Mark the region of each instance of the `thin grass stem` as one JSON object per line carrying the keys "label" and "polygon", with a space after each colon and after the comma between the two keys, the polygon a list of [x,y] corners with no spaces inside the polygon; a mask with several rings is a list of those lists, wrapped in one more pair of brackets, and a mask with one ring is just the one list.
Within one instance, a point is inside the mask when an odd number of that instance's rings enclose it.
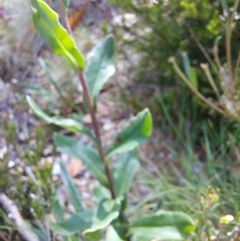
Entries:
{"label": "thin grass stem", "polygon": [[215,110],[222,115],[226,115],[225,114],[224,110],[223,110],[216,105],[214,104],[205,97],[192,85],[184,74],[178,66],[175,60],[176,59],[171,60],[171,61],[175,70],[179,76],[184,82],[191,90],[194,94],[195,94],[204,102],[209,106],[213,108]]}
{"label": "thin grass stem", "polygon": [[240,51],[239,51],[236,63],[234,71],[234,74],[236,82],[238,81],[238,71],[240,63]]}
{"label": "thin grass stem", "polygon": [[217,69],[214,63],[211,58],[207,52],[204,47],[199,40],[192,29],[190,27],[189,29],[190,33],[200,49],[208,61],[211,65],[216,74],[218,73]]}
{"label": "thin grass stem", "polygon": [[203,69],[208,80],[218,99],[220,102],[221,97],[217,87],[213,78],[209,70],[208,64],[201,64],[201,68]]}

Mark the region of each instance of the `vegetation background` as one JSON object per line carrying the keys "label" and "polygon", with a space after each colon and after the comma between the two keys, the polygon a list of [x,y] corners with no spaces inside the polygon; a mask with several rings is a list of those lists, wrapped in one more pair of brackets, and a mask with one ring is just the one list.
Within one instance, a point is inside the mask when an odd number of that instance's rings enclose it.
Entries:
{"label": "vegetation background", "polygon": [[[154,131],[149,141],[138,148],[138,156],[142,166],[133,180],[129,196],[129,215],[136,217],[160,209],[185,212],[197,222],[195,233],[187,240],[234,240],[229,234],[235,229],[240,235],[240,195],[239,104],[239,0],[186,0],[176,1],[160,0],[156,2],[149,0],[130,1],[132,0],[86,1],[70,1],[69,18],[77,44],[85,54],[107,34],[112,33],[116,39],[116,75],[106,84],[101,92],[98,104],[98,116],[103,132],[104,145],[108,144],[112,136],[116,134],[131,116],[146,107],[150,109],[154,122]],[[31,95],[48,115],[59,115],[81,120],[87,125],[91,123],[84,107],[81,88],[73,72],[67,68],[63,59],[54,57],[49,48],[39,37],[32,25],[30,3],[24,0],[1,0],[0,5],[0,151],[0,193],[6,194],[17,206],[23,218],[37,230],[48,230],[47,217],[51,216],[56,192],[66,214],[73,213],[68,195],[62,184],[57,159],[60,155],[87,207],[93,206],[93,190],[96,184],[82,163],[75,159],[59,154],[53,146],[52,133],[58,131],[70,134],[53,125],[47,125],[35,118],[30,111],[25,98],[26,93]],[[4,207],[0,211],[0,240],[23,240]],[[177,64],[192,85],[212,103],[226,111],[223,115],[212,108],[187,86],[169,61],[169,57],[174,57]],[[219,92],[219,99],[212,84],[201,64],[208,64],[211,77]],[[232,69],[235,69],[235,88],[224,88],[228,83]],[[233,67],[229,68],[229,45],[227,41],[230,27],[232,29],[230,45],[231,61]],[[217,47],[220,66],[217,72],[214,68],[216,59],[214,52]],[[230,215],[235,219],[225,223],[221,218]],[[81,135],[75,135],[80,141],[87,142]],[[54,240],[58,238],[49,231],[48,235]],[[46,1],[54,7],[55,1]]]}

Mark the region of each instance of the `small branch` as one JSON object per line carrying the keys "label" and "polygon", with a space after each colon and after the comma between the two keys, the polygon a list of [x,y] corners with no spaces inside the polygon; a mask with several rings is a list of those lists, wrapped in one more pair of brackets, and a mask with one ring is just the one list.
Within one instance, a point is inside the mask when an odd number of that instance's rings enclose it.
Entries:
{"label": "small branch", "polygon": [[0,192],[0,203],[1,205],[5,210],[8,214],[8,215],[13,221],[18,231],[23,238],[27,241],[39,241],[36,235],[29,230],[22,217],[21,216],[19,211],[17,207],[13,202],[13,201],[8,198],[4,193]]}
{"label": "small branch", "polygon": [[92,101],[90,95],[89,91],[84,75],[82,71],[79,71],[78,73],[79,79],[83,88],[83,93],[84,93],[87,104],[92,121],[92,123],[96,137],[98,142],[98,146],[97,146],[99,153],[101,159],[104,165],[105,172],[108,180],[110,192],[111,192],[112,199],[115,199],[116,197],[114,190],[113,185],[111,174],[108,166],[106,162],[105,161],[105,155],[103,151],[101,139],[101,135],[99,129],[98,123],[96,118],[96,114],[95,114]]}

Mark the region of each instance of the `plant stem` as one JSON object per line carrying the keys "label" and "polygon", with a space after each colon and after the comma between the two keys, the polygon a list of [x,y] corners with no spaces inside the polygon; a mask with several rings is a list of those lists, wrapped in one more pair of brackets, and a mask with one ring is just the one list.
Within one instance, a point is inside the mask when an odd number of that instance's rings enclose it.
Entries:
{"label": "plant stem", "polygon": [[209,70],[208,64],[201,64],[201,67],[204,71],[208,81],[209,81],[209,82],[215,93],[218,98],[219,101],[221,101],[221,97],[217,87],[213,78]]}
{"label": "plant stem", "polygon": [[116,196],[114,191],[112,179],[109,168],[106,162],[105,161],[105,155],[102,147],[101,136],[99,129],[99,126],[96,117],[91,99],[89,92],[88,87],[86,83],[84,75],[82,71],[78,71],[78,73],[79,79],[82,85],[84,94],[86,99],[87,104],[91,118],[95,134],[96,137],[98,142],[98,146],[97,146],[100,157],[104,165],[105,172],[108,180],[110,192],[111,192],[112,199],[116,199]]}
{"label": "plant stem", "polygon": [[66,12],[66,10],[64,8],[63,1],[61,0],[56,0],[56,4],[57,4],[58,11],[60,18],[61,21],[63,26],[68,32],[70,35],[72,31],[71,30],[70,23],[69,25],[68,18]]}
{"label": "plant stem", "polygon": [[[116,197],[113,186],[113,184],[110,171],[108,166],[106,162],[105,161],[105,155],[102,147],[101,136],[99,129],[98,123],[96,117],[91,99],[84,75],[82,70],[78,70],[78,73],[79,79],[83,88],[83,90],[86,100],[89,111],[91,117],[92,123],[97,140],[98,144],[97,146],[100,157],[104,165],[105,172],[108,180],[110,192],[111,192],[112,199],[115,199]],[[62,20],[62,24],[71,36],[72,34],[71,30],[67,17],[66,12],[64,8],[62,0],[58,0],[56,1],[59,13],[60,19]]]}
{"label": "plant stem", "polygon": [[227,22],[226,25],[226,50],[227,62],[229,74],[229,78],[230,76],[232,90],[236,89],[235,88],[236,82],[235,77],[232,70],[233,69],[232,65],[231,46],[231,42],[232,34],[234,26],[234,20],[235,12],[237,11],[239,4],[239,0],[236,0],[234,4],[233,10],[231,16],[228,16]]}
{"label": "plant stem", "polygon": [[[79,79],[82,85],[84,94],[85,94],[85,97],[89,111],[91,117],[92,123],[94,129],[95,135],[97,139],[98,144],[97,146],[100,157],[103,163],[106,175],[108,180],[109,186],[109,191],[110,189],[112,199],[116,199],[116,195],[114,190],[113,183],[109,167],[108,166],[107,162],[105,162],[105,155],[102,147],[101,136],[99,129],[99,126],[97,121],[96,114],[95,114],[89,91],[83,72],[84,71],[78,71]],[[124,225],[125,221],[122,210],[121,212],[120,210],[119,217],[119,219]],[[130,241],[130,237],[126,237],[126,241]],[[128,232],[128,228],[126,227],[124,227],[126,231],[126,233]]]}
{"label": "plant stem", "polygon": [[234,74],[236,82],[237,82],[238,78],[238,70],[240,63],[240,51],[239,51],[236,64]]}
{"label": "plant stem", "polygon": [[231,51],[231,44],[232,28],[231,30],[232,26],[232,22],[231,24],[230,20],[227,20],[226,29],[226,54],[228,70],[228,74],[230,79],[230,82],[232,90],[234,89],[235,82],[234,81],[232,72],[232,68]]}

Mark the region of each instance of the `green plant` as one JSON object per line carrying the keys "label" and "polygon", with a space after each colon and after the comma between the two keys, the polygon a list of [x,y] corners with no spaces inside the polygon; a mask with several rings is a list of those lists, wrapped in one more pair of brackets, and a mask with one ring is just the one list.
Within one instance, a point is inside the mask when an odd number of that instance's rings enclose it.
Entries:
{"label": "green plant", "polygon": [[[154,118],[154,122],[161,128],[166,122],[165,116],[156,96],[160,94],[165,105],[169,110],[174,122],[179,122],[177,114],[181,108],[181,113],[184,118],[184,123],[188,123],[191,126],[197,126],[200,131],[203,119],[211,119],[216,130],[219,131],[219,117],[224,120],[218,112],[210,110],[197,96],[193,95],[185,83],[180,81],[174,69],[167,62],[170,56],[175,56],[177,65],[181,62],[180,56],[182,51],[187,51],[190,61],[190,67],[196,70],[198,89],[208,99],[213,99],[214,104],[216,99],[211,87],[206,79],[205,74],[197,67],[202,63],[207,61],[196,41],[196,36],[204,47],[210,56],[212,53],[212,44],[219,35],[226,37],[224,16],[220,0],[199,0],[193,1],[189,0],[173,1],[160,0],[155,2],[146,0],[133,1],[129,0],[112,0],[110,1],[122,10],[121,21],[114,29],[119,36],[120,45],[119,50],[123,52],[133,63],[134,82],[130,83],[133,87],[134,95],[131,95],[131,85],[127,90],[123,89],[126,105],[138,110],[147,104]],[[238,48],[238,42],[239,24],[236,24],[234,32],[232,36],[232,52],[233,64],[237,58]],[[226,49],[224,41],[219,41],[218,45],[219,53],[219,58],[222,64],[225,59],[225,55]],[[229,6],[233,5],[234,0],[227,0]],[[203,137],[201,132],[199,132],[199,142]],[[216,75],[209,66],[214,79]],[[126,77],[130,78],[128,72]]]}
{"label": "green plant", "polygon": [[[226,166],[220,164],[222,160],[216,160],[211,166],[206,163],[194,162],[193,157],[191,153],[179,155],[172,150],[174,157],[169,166],[159,163],[161,171],[159,171],[155,164],[143,157],[148,167],[153,167],[153,174],[143,170],[142,176],[135,181],[151,186],[154,191],[147,197],[139,203],[137,207],[130,208],[130,213],[140,209],[149,208],[153,210],[160,207],[168,209],[173,209],[178,208],[178,210],[190,212],[192,216],[197,223],[194,235],[187,240],[195,241],[225,240],[238,240],[239,228],[239,222],[238,213],[239,209],[238,204],[239,196],[238,192],[239,184],[237,180],[231,179],[231,183],[226,183]],[[227,223],[222,222],[224,214],[230,214],[225,216],[230,218],[231,222]],[[235,239],[228,235],[234,230]],[[157,186],[155,185],[156,181],[160,184]],[[171,150],[170,145],[168,150]]]}
{"label": "green plant", "polygon": [[[60,160],[60,164],[63,182],[67,189],[76,213],[67,219],[63,218],[62,212],[58,203],[54,210],[55,222],[51,222],[50,226],[51,230],[63,236],[68,236],[70,240],[78,240],[74,235],[79,234],[80,240],[99,240],[103,238],[106,230],[106,240],[148,240],[154,238],[163,240],[170,239],[181,240],[187,235],[192,233],[195,227],[192,219],[187,215],[183,213],[158,210],[151,214],[134,220],[134,216],[126,216],[128,195],[127,195],[134,175],[139,165],[134,149],[143,142],[151,135],[152,129],[152,122],[151,115],[148,109],[143,110],[130,120],[128,124],[124,126],[122,131],[117,135],[105,152],[102,141],[100,131],[96,116],[98,95],[103,85],[115,72],[114,61],[114,40],[113,36],[108,36],[95,47],[92,51],[88,62],[86,66],[82,55],[71,36],[71,32],[68,27],[65,12],[65,7],[62,1],[58,1],[58,6],[60,6],[60,15],[63,26],[59,23],[58,15],[42,0],[31,0],[33,20],[35,26],[40,35],[48,44],[56,55],[63,55],[66,59],[69,65],[77,74],[82,85],[86,104],[91,117],[94,134],[82,124],[73,119],[56,117],[50,117],[40,109],[30,96],[27,96],[28,103],[35,114],[46,121],[72,131],[80,133],[87,136],[92,142],[94,147],[82,145],[73,138],[59,134],[54,134],[54,142],[58,150],[70,156],[72,156],[82,161],[86,166],[91,174],[98,180],[99,184],[96,190],[96,199],[97,201],[95,210],[86,210],[83,206],[80,198],[63,164]],[[113,161],[113,157],[116,157],[116,162]]]}
{"label": "green plant", "polygon": [[[203,127],[204,133],[204,139],[202,145],[205,150],[197,150],[193,143],[195,139],[196,134],[194,129],[190,130],[185,129],[181,130],[181,126],[175,126],[176,131],[181,135],[185,134],[186,138],[182,139],[184,148],[175,147],[175,142],[162,143],[166,149],[166,153],[171,153],[172,157],[168,159],[167,163],[149,160],[145,154],[141,153],[144,166],[149,167],[142,169],[142,176],[137,178],[136,182],[147,186],[153,190],[150,194],[135,207],[130,208],[130,212],[147,209],[154,210],[159,207],[166,209],[175,210],[176,208],[181,211],[190,213],[197,223],[194,237],[186,240],[206,241],[207,240],[234,240],[233,237],[228,237],[228,233],[235,229],[235,240],[238,240],[237,235],[239,224],[238,214],[240,209],[239,206],[239,168],[237,178],[233,172],[231,166],[233,158],[239,160],[238,157],[231,157],[229,153],[226,149],[234,146],[236,142],[235,137],[231,138],[231,143],[225,143],[224,136],[228,130],[227,126],[223,126],[220,133],[209,133],[214,130],[209,130],[204,123]],[[236,219],[227,225],[222,225],[220,221],[221,217],[227,214],[231,215]],[[210,141],[209,136],[215,137]]]}
{"label": "green plant", "polygon": [[[122,10],[122,20],[117,28],[122,37],[122,43],[139,54],[140,52],[140,65],[138,69],[140,73],[136,79],[141,80],[146,84],[153,85],[158,85],[162,84],[169,85],[175,83],[174,73],[167,64],[166,60],[172,55],[177,53],[181,50],[188,49],[188,53],[195,66],[202,62],[204,58],[201,54],[201,50],[197,48],[196,44],[190,30],[194,31],[198,36],[200,40],[207,49],[211,48],[213,40],[219,35],[224,34],[224,27],[220,15],[222,14],[219,0],[214,0],[210,2],[207,0],[199,0],[193,1],[189,0],[173,1],[169,1],[161,0],[157,1],[141,0],[137,1],[125,0],[110,0],[110,2]],[[237,35],[234,39],[235,49],[237,48]],[[224,51],[224,44],[219,48]],[[235,2],[230,0],[229,3]],[[221,50],[221,57],[223,55]]]}
{"label": "green plant", "polygon": [[203,89],[199,88],[197,77],[197,72],[196,68],[191,67],[190,62],[186,53],[183,53],[184,73],[181,70],[174,58],[170,58],[170,62],[171,62],[175,71],[182,80],[198,98],[211,108],[213,109],[222,115],[233,119],[239,122],[240,121],[239,88],[239,76],[240,54],[238,49],[237,51],[239,55],[233,58],[234,47],[233,40],[233,32],[237,25],[236,17],[239,7],[239,0],[234,1],[233,7],[229,8],[227,1],[223,0],[221,2],[224,13],[225,35],[225,51],[226,61],[222,64],[222,59],[219,55],[219,42],[221,42],[221,36],[217,37],[214,43],[213,52],[214,61],[210,56],[208,52],[204,46],[193,32],[192,33],[199,47],[202,51],[208,62],[208,64],[202,64],[200,65],[205,75],[205,77],[211,89],[211,94],[215,98],[211,98],[204,93]]}
{"label": "green plant", "polygon": [[[46,217],[46,214],[50,212],[50,208],[52,205],[52,195],[55,188],[52,182],[52,167],[43,160],[43,151],[46,145],[46,131],[40,127],[37,127],[31,131],[30,135],[26,137],[24,145],[19,144],[17,138],[20,131],[9,118],[5,117],[1,126],[2,133],[7,143],[4,152],[0,157],[0,197],[0,226],[1,240],[6,240],[6,236],[11,240],[21,240],[21,231],[25,229],[20,224],[19,219],[15,219],[15,217],[22,217],[26,222],[30,222],[32,226],[42,228],[42,223]],[[12,208],[7,204],[12,203],[12,199],[17,204],[17,208]],[[19,210],[20,214],[16,213],[15,210]],[[19,233],[19,228],[21,229]]]}

